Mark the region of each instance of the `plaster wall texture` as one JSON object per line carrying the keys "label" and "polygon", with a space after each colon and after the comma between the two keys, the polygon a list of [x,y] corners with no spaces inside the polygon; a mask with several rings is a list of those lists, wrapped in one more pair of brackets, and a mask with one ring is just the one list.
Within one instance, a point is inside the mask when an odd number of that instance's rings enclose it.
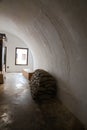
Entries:
{"label": "plaster wall texture", "polygon": [[[33,61],[32,57],[32,53],[30,51],[29,47],[20,39],[16,36],[9,33],[5,32],[7,37],[7,42],[6,40],[5,45],[7,48],[6,63],[6,72],[22,72],[23,69],[30,69],[32,72],[32,66],[33,62],[32,59]],[[28,48],[28,65],[15,65],[15,51],[16,47],[23,48]],[[3,30],[2,32],[4,33]]]}
{"label": "plaster wall texture", "polygon": [[85,0],[50,0],[7,0],[3,0],[0,4],[0,30],[6,31],[11,33],[17,36],[29,46],[33,56],[33,70],[38,69],[36,68],[41,68],[46,70],[56,77],[56,78],[58,82],[58,95],[62,102],[81,120],[87,127],[87,73],[87,39],[87,1]]}

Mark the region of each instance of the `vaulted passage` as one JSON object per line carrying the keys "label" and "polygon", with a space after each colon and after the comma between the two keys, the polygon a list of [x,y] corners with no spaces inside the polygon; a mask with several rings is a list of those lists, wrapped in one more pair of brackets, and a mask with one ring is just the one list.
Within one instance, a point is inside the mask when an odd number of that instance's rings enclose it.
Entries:
{"label": "vaulted passage", "polygon": [[4,32],[4,33],[17,38],[21,40],[30,49],[33,58],[31,66],[32,70],[34,70],[40,68],[45,70],[52,74],[57,80],[58,84],[58,97],[71,112],[87,127],[87,72],[87,42],[87,16],[86,18],[87,12],[87,1],[85,0],[51,0],[1,0],[0,3],[0,32]]}

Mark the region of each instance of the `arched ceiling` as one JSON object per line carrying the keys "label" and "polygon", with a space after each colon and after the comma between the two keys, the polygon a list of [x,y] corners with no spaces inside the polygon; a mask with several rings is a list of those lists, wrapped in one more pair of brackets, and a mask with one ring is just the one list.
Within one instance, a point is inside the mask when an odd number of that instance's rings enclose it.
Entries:
{"label": "arched ceiling", "polygon": [[[54,75],[57,79],[59,81],[60,95],[61,99],[64,100],[65,104],[70,108],[72,112],[74,112],[77,116],[81,120],[86,124],[87,124],[87,117],[85,113],[87,113],[86,109],[87,107],[87,101],[85,100],[87,97],[87,86],[86,88],[87,82],[87,75],[85,69],[87,65],[87,19],[86,15],[87,11],[87,1],[85,0],[50,0],[2,0],[0,3],[0,31],[5,31],[13,34],[20,38],[27,44],[28,44],[32,52],[34,60],[34,69],[38,68],[42,68],[48,71]],[[71,101],[67,102],[66,98],[68,93],[69,94],[68,96],[70,100]],[[73,104],[74,108],[71,108],[71,103]],[[78,107],[79,111],[78,113],[77,109]],[[64,96],[61,94],[65,94]]]}

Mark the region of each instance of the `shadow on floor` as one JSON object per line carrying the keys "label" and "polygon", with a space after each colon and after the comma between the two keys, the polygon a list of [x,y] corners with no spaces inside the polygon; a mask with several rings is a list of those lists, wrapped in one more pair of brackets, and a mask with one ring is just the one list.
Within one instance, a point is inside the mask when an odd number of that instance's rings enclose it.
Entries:
{"label": "shadow on floor", "polygon": [[[61,102],[56,99],[46,100],[42,102],[36,102],[32,99],[31,95],[28,81],[21,75],[19,74],[7,74],[7,77],[4,85],[0,85],[1,90],[0,91],[0,130],[85,130],[83,126],[78,119],[75,118]],[[14,85],[13,83],[14,81]]]}

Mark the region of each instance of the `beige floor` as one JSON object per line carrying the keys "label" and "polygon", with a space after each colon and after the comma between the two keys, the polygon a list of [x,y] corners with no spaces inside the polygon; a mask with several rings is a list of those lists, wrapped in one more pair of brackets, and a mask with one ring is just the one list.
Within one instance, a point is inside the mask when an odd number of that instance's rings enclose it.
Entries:
{"label": "beige floor", "polygon": [[55,99],[48,101],[43,102],[45,103],[39,104],[32,100],[31,93],[30,95],[29,81],[22,76],[22,74],[18,73],[7,73],[6,76],[4,84],[0,84],[0,130],[84,130],[83,126],[60,102],[56,99]]}

